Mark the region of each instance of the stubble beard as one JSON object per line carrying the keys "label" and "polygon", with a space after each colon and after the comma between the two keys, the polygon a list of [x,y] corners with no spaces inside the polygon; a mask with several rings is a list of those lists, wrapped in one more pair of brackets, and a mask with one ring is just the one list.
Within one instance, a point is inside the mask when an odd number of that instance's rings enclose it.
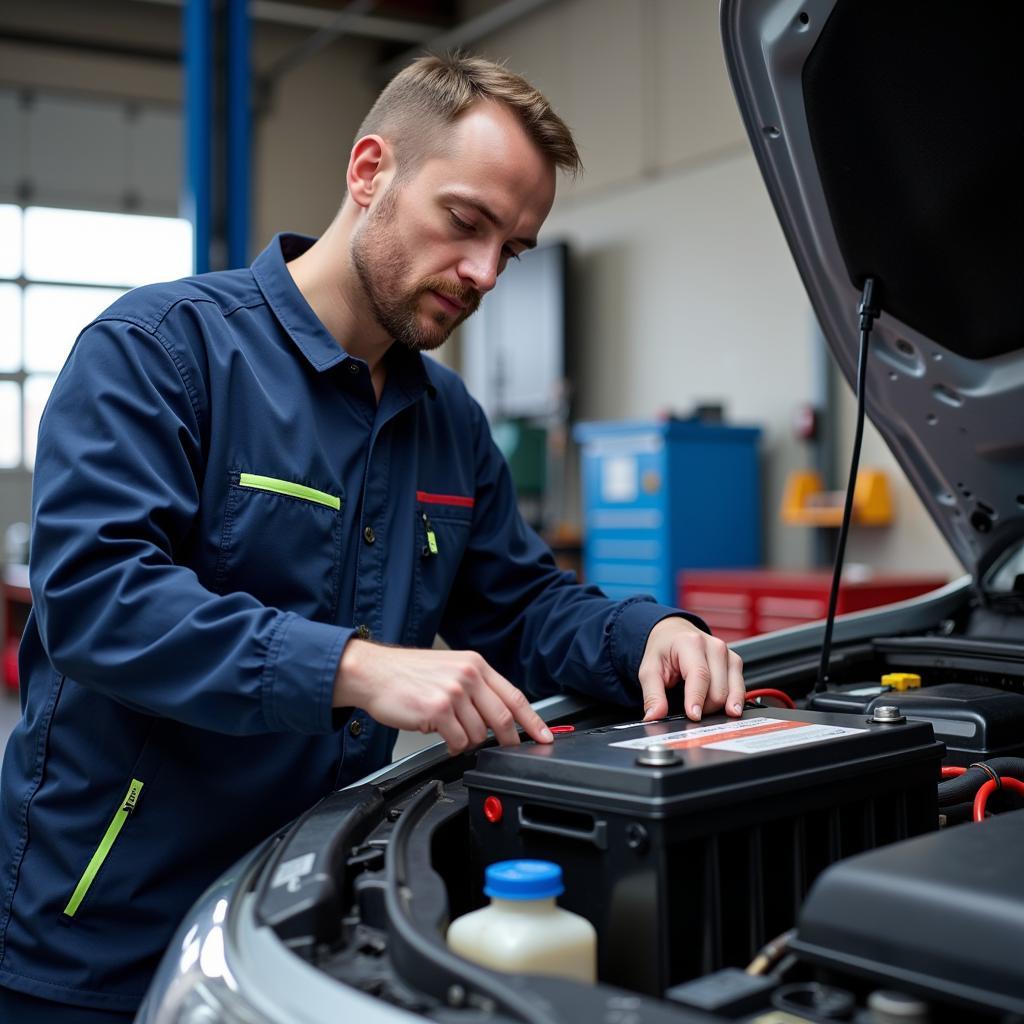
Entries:
{"label": "stubble beard", "polygon": [[[447,279],[434,277],[423,280],[411,290],[402,291],[402,279],[410,261],[400,238],[395,212],[397,207],[397,186],[392,184],[367,222],[356,234],[351,243],[351,258],[373,316],[382,329],[393,339],[412,351],[431,351],[441,347],[455,328],[478,309],[480,297],[473,289],[462,289]],[[432,290],[467,306],[458,316],[439,310],[431,316],[431,324],[425,324],[420,309],[420,299]]]}

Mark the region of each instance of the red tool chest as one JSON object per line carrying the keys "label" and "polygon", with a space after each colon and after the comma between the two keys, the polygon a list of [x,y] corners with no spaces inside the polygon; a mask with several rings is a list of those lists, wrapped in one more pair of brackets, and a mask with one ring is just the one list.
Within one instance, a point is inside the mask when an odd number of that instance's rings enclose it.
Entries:
{"label": "red tool chest", "polygon": [[[700,615],[716,635],[727,642],[824,619],[827,614],[832,571],[791,572],[768,570],[683,570],[677,577],[677,596],[679,606]],[[873,574],[869,576],[844,578],[840,585],[837,614],[861,610],[895,602],[919,595],[944,585],[948,578],[937,575],[905,575]]]}
{"label": "red tool chest", "polygon": [[18,647],[31,605],[27,565],[8,565],[3,567],[0,576],[0,596],[3,606],[3,638],[2,661],[0,665],[0,678],[4,687],[16,691],[18,687]]}

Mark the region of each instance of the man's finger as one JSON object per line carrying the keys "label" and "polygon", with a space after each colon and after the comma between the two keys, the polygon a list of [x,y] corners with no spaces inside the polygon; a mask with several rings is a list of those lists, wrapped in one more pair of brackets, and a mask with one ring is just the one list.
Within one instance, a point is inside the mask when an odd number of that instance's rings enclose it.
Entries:
{"label": "man's finger", "polygon": [[469,739],[456,716],[454,710],[450,709],[447,714],[443,715],[434,724],[434,728],[445,742],[450,754],[455,755],[468,749],[470,745]]}
{"label": "man's finger", "polygon": [[491,689],[511,711],[514,718],[532,739],[538,742],[548,743],[553,741],[553,736],[543,720],[530,705],[524,694],[510,682],[489,666],[486,666],[485,680]]}
{"label": "man's finger", "polygon": [[728,677],[729,681],[728,703],[726,709],[728,713],[736,715],[742,714],[746,696],[746,689],[742,671],[743,665],[742,658],[730,650],[728,659],[729,665]]}
{"label": "man's finger", "polygon": [[463,691],[453,700],[453,707],[457,718],[469,741],[472,746],[477,746],[486,741],[488,726],[484,719],[468,694]]}
{"label": "man's finger", "polygon": [[499,743],[503,745],[514,745],[520,742],[516,724],[511,709],[507,707],[495,691],[488,686],[482,686],[474,693],[473,700],[482,719],[493,732]]}
{"label": "man's finger", "polygon": [[716,711],[725,707],[729,697],[729,650],[725,644],[710,637],[704,642],[705,654],[711,678],[708,694],[705,703],[705,711]]}
{"label": "man's finger", "polygon": [[707,697],[711,682],[711,676],[703,643],[695,645],[687,644],[681,651],[678,646],[675,651],[679,664],[680,672],[684,679],[684,708],[688,716],[695,721],[699,721],[704,703]]}
{"label": "man's finger", "polygon": [[646,666],[642,665],[638,675],[643,697],[644,721],[650,721],[664,718],[668,713],[668,701],[664,682],[657,665]]}

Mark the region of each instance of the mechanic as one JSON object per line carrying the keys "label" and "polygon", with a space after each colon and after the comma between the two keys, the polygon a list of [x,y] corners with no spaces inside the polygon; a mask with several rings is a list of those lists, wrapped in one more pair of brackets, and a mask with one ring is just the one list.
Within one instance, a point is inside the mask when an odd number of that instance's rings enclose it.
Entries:
{"label": "mechanic", "polygon": [[[6,750],[1,783],[0,1020],[128,1020],[179,919],[206,886],[242,855],[328,793],[389,762],[398,729],[438,732],[454,754],[481,743],[490,728],[501,743],[518,743],[517,724],[536,742],[552,736],[512,678],[536,698],[568,689],[665,716],[667,689],[682,681],[687,713],[743,710],[741,661],[696,618],[644,598],[616,603],[557,569],[549,550],[518,516],[514,487],[479,407],[456,375],[421,354],[438,347],[492,289],[507,262],[533,246],[555,197],[556,169],[580,170],[571,132],[524,79],[487,60],[459,57],[418,59],[386,87],[359,130],[348,164],[345,201],[320,240],[280,234],[248,268],[135,289],[83,330],[57,382],[41,425],[35,469],[30,577],[34,602],[20,654],[23,716]],[[454,649],[430,649],[437,634]]]}

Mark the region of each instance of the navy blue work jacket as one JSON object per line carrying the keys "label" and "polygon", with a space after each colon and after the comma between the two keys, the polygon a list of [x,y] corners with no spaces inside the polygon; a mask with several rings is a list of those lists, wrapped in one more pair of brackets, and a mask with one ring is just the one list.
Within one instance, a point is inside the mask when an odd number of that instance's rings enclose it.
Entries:
{"label": "navy blue work jacket", "polygon": [[51,999],[113,1009],[135,1008],[176,923],[203,889],[242,854],[332,790],[388,762],[396,735],[358,710],[340,724],[332,714],[332,686],[341,651],[353,635],[426,648],[439,633],[455,648],[474,649],[534,698],[568,689],[638,706],[637,670],[651,626],[677,611],[646,600],[616,603],[558,571],[548,550],[517,514],[513,485],[480,409],[455,373],[395,345],[379,405],[365,363],[347,355],[307,305],[285,266],[313,240],[279,235],[249,268],[140,288],[123,297],[81,333],[57,382],[41,424],[36,465],[30,576],[34,605],[20,653],[24,715],[5,752],[0,800],[0,984]]}

